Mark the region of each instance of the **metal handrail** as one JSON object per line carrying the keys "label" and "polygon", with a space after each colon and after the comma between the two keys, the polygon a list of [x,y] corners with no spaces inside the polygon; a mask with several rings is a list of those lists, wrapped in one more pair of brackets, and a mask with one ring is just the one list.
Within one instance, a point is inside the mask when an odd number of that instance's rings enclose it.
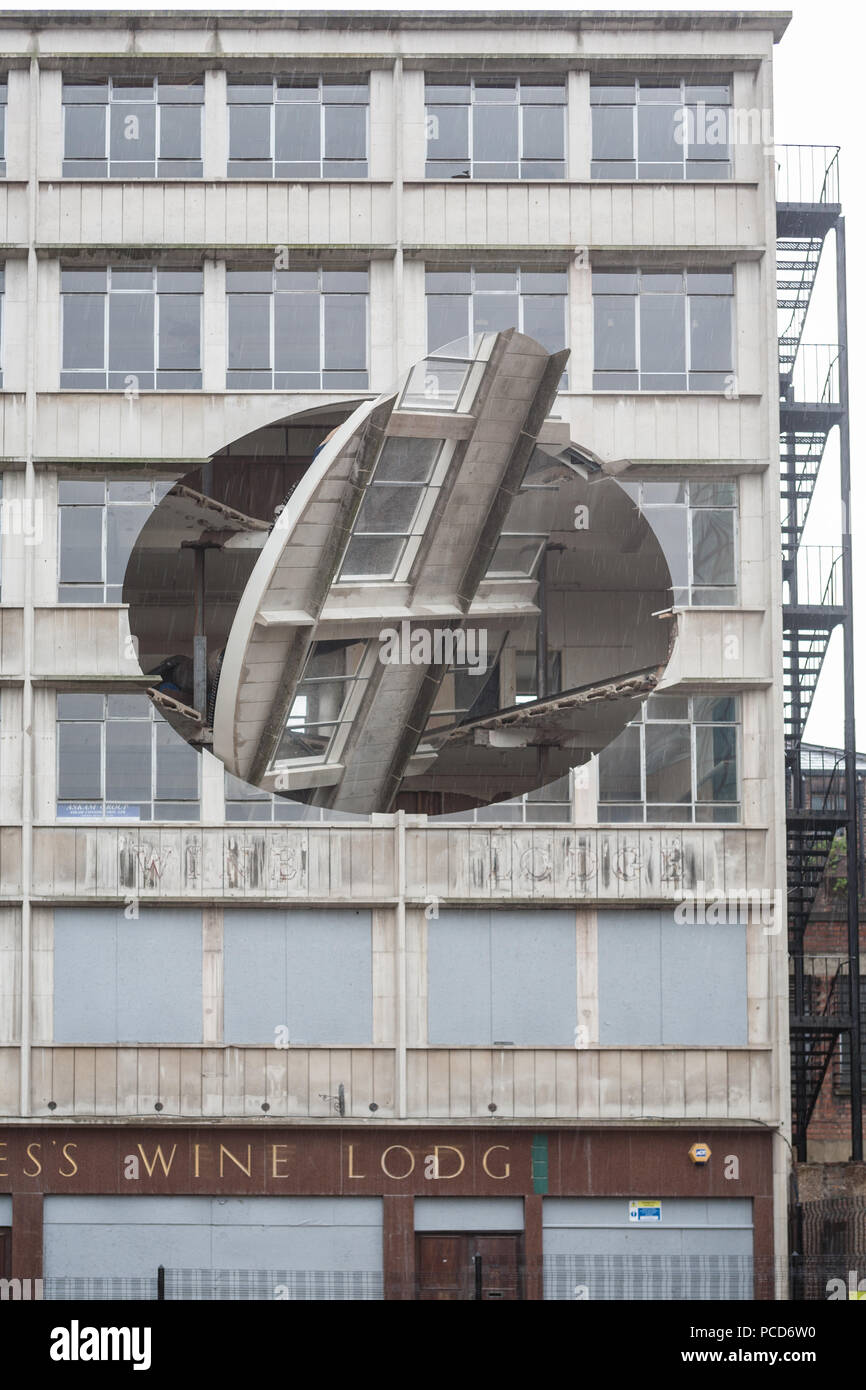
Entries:
{"label": "metal handrail", "polygon": [[840,147],[835,145],[777,145],[776,150],[776,197],[778,203],[788,203],[826,205],[839,203],[839,159]]}

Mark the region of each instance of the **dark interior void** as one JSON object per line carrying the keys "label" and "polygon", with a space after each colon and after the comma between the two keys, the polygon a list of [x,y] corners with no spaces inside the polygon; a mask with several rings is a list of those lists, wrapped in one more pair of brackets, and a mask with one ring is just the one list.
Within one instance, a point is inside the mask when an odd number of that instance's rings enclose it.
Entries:
{"label": "dark interior void", "polygon": [[[175,692],[184,704],[192,701],[191,670],[196,611],[194,550],[183,542],[189,538],[181,513],[173,520],[164,502],[151,514],[133,549],[123,585],[123,601],[129,604],[130,629],[138,640],[140,668],[147,674],[175,656],[184,658]],[[330,407],[259,430],[222,450],[210,463],[179,478],[177,483],[270,526],[278,509],[305,473],[319,444],[355,409],[355,402],[338,408]],[[209,659],[225,646],[239,599],[259,555],[258,549],[223,549],[217,544],[206,546],[204,557],[205,582],[204,631],[207,637]],[[219,520],[214,520],[214,535],[218,540]]]}

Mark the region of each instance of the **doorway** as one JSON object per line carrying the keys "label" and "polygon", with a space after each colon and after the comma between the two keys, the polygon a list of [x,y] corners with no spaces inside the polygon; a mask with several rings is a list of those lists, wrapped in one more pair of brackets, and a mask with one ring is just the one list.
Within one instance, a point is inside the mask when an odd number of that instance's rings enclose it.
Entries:
{"label": "doorway", "polygon": [[521,1235],[508,1233],[437,1233],[417,1234],[416,1242],[417,1296],[419,1300],[494,1301],[505,1300],[518,1301],[523,1298],[521,1274]]}

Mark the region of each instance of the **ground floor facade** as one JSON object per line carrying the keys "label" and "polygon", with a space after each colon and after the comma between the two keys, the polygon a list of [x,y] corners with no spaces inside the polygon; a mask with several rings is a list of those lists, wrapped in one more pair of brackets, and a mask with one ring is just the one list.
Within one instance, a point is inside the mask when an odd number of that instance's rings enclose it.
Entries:
{"label": "ground floor facade", "polygon": [[[0,1279],[26,1281],[48,1299],[109,1298],[431,1300],[756,1299],[773,1298],[772,1135],[752,1128],[549,1128],[348,1126],[339,1122],[312,1127],[25,1125],[0,1128]],[[26,1296],[27,1285],[2,1284],[4,1297]]]}

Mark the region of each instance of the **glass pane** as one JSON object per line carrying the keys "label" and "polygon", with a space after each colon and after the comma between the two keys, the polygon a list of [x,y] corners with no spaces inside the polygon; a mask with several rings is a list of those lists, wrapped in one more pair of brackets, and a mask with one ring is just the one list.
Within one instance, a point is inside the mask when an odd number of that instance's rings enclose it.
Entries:
{"label": "glass pane", "polygon": [[469,321],[470,303],[470,295],[445,295],[427,294],[427,313],[428,351],[432,351],[456,340],[467,337],[470,331]]}
{"label": "glass pane", "polygon": [[732,364],[731,326],[731,308],[729,299],[725,297],[697,296],[689,295],[689,310],[691,341],[691,370],[696,371],[729,371]]}
{"label": "glass pane", "polygon": [[321,112],[318,102],[314,104],[289,104],[277,105],[275,112],[275,154],[277,159],[318,162],[320,157],[320,142]]}
{"label": "glass pane", "polygon": [[150,294],[124,293],[118,294],[109,295],[109,368],[118,371],[133,371],[137,368],[149,371],[154,367],[154,296]]}
{"label": "glass pane", "polygon": [[362,503],[355,527],[356,532],[384,532],[402,534],[408,530],[416,511],[423,490],[422,486],[406,485],[374,485],[368,490]]}
{"label": "glass pane", "polygon": [[140,720],[106,721],[106,800],[127,802],[134,801],[148,801],[151,797],[151,721]]}
{"label": "glass pane", "polygon": [[57,698],[57,720],[101,720],[104,712],[104,697],[100,694],[95,694],[58,693]]}
{"label": "glass pane", "polygon": [[689,716],[688,696],[670,696],[659,695],[650,696],[645,705],[645,717],[649,720],[687,720]]}
{"label": "glass pane", "polygon": [[428,106],[426,127],[427,131],[427,158],[432,159],[444,159],[457,160],[468,158],[469,148],[469,112],[467,107],[455,106]]}
{"label": "glass pane", "polygon": [[329,295],[324,296],[324,368],[332,371],[360,369],[367,365],[366,295]]}
{"label": "glass pane", "polygon": [[160,108],[160,158],[197,159],[201,157],[201,106],[167,106]]}
{"label": "glass pane", "polygon": [[606,107],[596,107],[592,113],[592,158],[598,160],[620,159],[629,160],[634,158],[633,106],[624,108]]}
{"label": "glass pane", "polygon": [[555,106],[529,106],[524,108],[523,119],[523,160],[560,160],[566,152],[566,125],[563,108]]}
{"label": "glass pane", "polygon": [[692,481],[690,485],[690,500],[693,507],[713,506],[720,507],[737,505],[736,483],[732,482],[700,483]]}
{"label": "glass pane", "polygon": [[535,339],[550,352],[560,351],[566,344],[565,318],[565,299],[553,296],[525,296],[523,333]]}
{"label": "glass pane", "polygon": [[[150,503],[152,483],[144,481],[109,480],[108,495],[109,501],[120,502],[145,502]],[[170,490],[171,484],[164,485]]]}
{"label": "glass pane", "polygon": [[386,439],[376,467],[375,478],[377,483],[388,481],[421,483],[427,481],[441,448],[441,441],[436,439],[405,438],[393,436]]}
{"label": "glass pane", "polygon": [[[729,111],[725,108],[713,105],[705,107],[689,106],[686,127],[688,138],[688,155],[690,159],[709,161],[725,160],[729,159]],[[759,123],[757,133],[758,143],[762,143]]]}
{"label": "glass pane", "polygon": [[681,480],[674,482],[644,482],[641,486],[641,501],[643,506],[662,503],[685,503],[687,484]]}
{"label": "glass pane", "polygon": [[685,587],[689,585],[687,529],[687,509],[683,507],[650,507],[645,513],[646,519],[649,523],[661,546],[670,571],[672,585]]}
{"label": "glass pane", "polygon": [[156,109],[155,105],[119,103],[110,107],[110,156],[113,160],[134,161],[154,160],[155,156],[155,135]]}
{"label": "glass pane", "polygon": [[85,800],[100,799],[102,794],[101,775],[101,723],[58,723],[57,729],[58,749],[58,780],[57,791],[58,799]]}
{"label": "glass pane", "polygon": [[64,112],[65,146],[65,157],[69,159],[80,158],[105,159],[105,151],[106,109],[101,106],[66,106]]}
{"label": "glass pane", "polygon": [[275,369],[279,371],[320,371],[320,298],[318,293],[306,294],[276,295],[274,301]]}
{"label": "glass pane", "polygon": [[645,728],[646,754],[646,799],[648,803],[679,803],[691,801],[691,745],[689,725],[647,724]]}
{"label": "glass pane", "polygon": [[599,371],[634,369],[636,365],[635,327],[635,299],[631,296],[605,295],[595,295],[594,302],[595,367]]}
{"label": "glass pane", "polygon": [[63,296],[63,364],[65,368],[93,368],[100,369],[104,367],[104,297],[100,294],[76,294]]}
{"label": "glass pane", "polygon": [[678,295],[642,295],[640,302],[640,328],[641,370],[648,372],[683,372],[685,368],[685,344],[684,299]]}
{"label": "glass pane", "polygon": [[695,722],[731,723],[736,722],[738,713],[736,696],[716,696],[694,696],[693,711]]}
{"label": "glass pane", "polygon": [[402,538],[356,536],[350,541],[342,567],[341,578],[348,576],[370,577],[376,575],[389,576],[393,570],[402,552],[405,543]]}
{"label": "glass pane", "polygon": [[680,106],[663,106],[643,105],[638,107],[638,159],[648,161],[662,161],[677,162],[682,159],[684,152],[684,140],[685,122]]}
{"label": "glass pane", "polygon": [[260,106],[229,106],[229,157],[233,159],[269,159],[271,152],[271,109],[269,105]]}
{"label": "glass pane", "polygon": [[696,800],[703,802],[733,802],[737,800],[737,765],[736,750],[737,744],[735,727],[721,727],[705,726],[696,728]]}
{"label": "glass pane", "polygon": [[628,727],[598,755],[599,801],[639,802],[641,797],[640,744],[640,730],[635,727]]}
{"label": "glass pane", "polygon": [[366,155],[366,107],[328,106],[325,110],[325,155],[333,159],[364,159]]}
{"label": "glass pane", "polygon": [[518,157],[518,111],[516,106],[476,106],[473,110],[473,160],[495,162],[516,161]]}
{"label": "glass pane", "polygon": [[732,510],[716,511],[707,509],[692,512],[693,564],[693,583],[704,585],[734,585],[736,581],[734,543],[734,520]]}
{"label": "glass pane", "polygon": [[163,369],[199,368],[200,363],[200,333],[201,297],[197,295],[161,294],[159,298],[159,351],[158,366]]}
{"label": "glass pane", "polygon": [[127,505],[122,507],[108,506],[107,572],[106,583],[122,585],[132,548],[152,510],[151,506],[139,506]]}
{"label": "glass pane", "polygon": [[488,570],[488,575],[512,575],[520,577],[528,577],[533,573],[544,541],[542,537],[530,536],[502,535],[497,545]]}
{"label": "glass pane", "polygon": [[103,579],[102,543],[103,527],[103,507],[60,507],[60,581],[67,583],[101,583]]}
{"label": "glass pane", "polygon": [[228,369],[255,368],[270,369],[270,296],[261,294],[228,294]]}
{"label": "glass pane", "polygon": [[477,333],[485,331],[494,332],[519,327],[519,300],[517,294],[500,294],[476,293],[473,297],[473,331]]}
{"label": "glass pane", "polygon": [[105,498],[105,485],[103,481],[85,481],[61,479],[58,484],[58,503],[88,503],[101,506]]}
{"label": "glass pane", "polygon": [[156,798],[179,801],[195,801],[198,797],[199,756],[165,721],[159,720],[156,724]]}

